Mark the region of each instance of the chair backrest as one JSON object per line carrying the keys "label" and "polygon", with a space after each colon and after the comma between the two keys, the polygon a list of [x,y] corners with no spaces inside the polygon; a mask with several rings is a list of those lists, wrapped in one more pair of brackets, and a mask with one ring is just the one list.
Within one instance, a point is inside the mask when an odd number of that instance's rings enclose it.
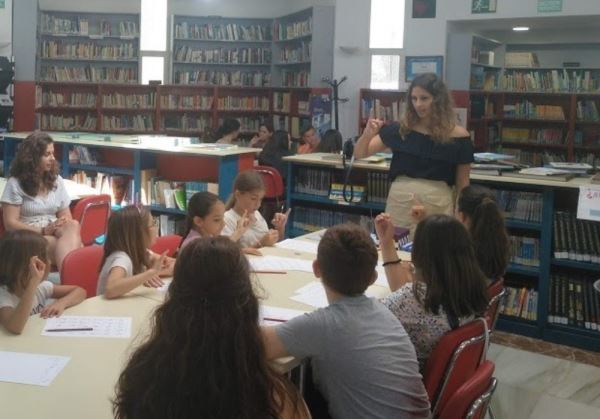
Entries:
{"label": "chair backrest", "polygon": [[472,377],[465,381],[450,398],[444,408],[440,413],[439,419],[483,419],[496,386],[497,380],[492,377],[495,367],[491,361],[484,361],[475,372]]}
{"label": "chair backrest", "polygon": [[96,238],[105,234],[111,209],[111,197],[106,193],[101,195],[95,195],[84,198],[78,201],[72,211],[73,218],[79,222],[82,242],[86,246],[94,243]]}
{"label": "chair backrest", "polygon": [[4,226],[3,219],[3,210],[1,206],[0,207],[0,235],[4,233],[6,231]]}
{"label": "chair backrest", "polygon": [[96,295],[97,285],[103,254],[103,246],[95,245],[91,245],[74,250],[68,253],[63,261],[60,274],[61,283],[65,285],[76,285],[85,289],[88,298],[92,297]]}
{"label": "chair backrest", "polygon": [[456,390],[460,386],[470,377],[485,358],[488,342],[487,321],[481,317],[471,322],[461,326],[445,334],[439,341],[429,357],[426,366],[424,376],[424,382],[431,404],[434,418],[443,409],[449,398]]}
{"label": "chair backrest", "polygon": [[254,166],[254,170],[260,174],[263,180],[265,187],[265,198],[270,199],[274,199],[278,200],[282,198],[285,192],[283,181],[281,175],[277,169],[269,166],[259,166]]}
{"label": "chair backrest", "polygon": [[489,301],[487,311],[486,309],[485,317],[488,322],[488,327],[490,331],[494,331],[499,314],[499,310],[501,299],[505,292],[504,287],[504,278],[501,277],[487,287],[487,292]]}
{"label": "chair backrest", "polygon": [[167,251],[167,256],[172,257],[176,252],[178,248],[182,241],[182,236],[174,234],[170,235],[166,235],[157,237],[156,241],[150,248],[154,253],[161,254],[165,251]]}

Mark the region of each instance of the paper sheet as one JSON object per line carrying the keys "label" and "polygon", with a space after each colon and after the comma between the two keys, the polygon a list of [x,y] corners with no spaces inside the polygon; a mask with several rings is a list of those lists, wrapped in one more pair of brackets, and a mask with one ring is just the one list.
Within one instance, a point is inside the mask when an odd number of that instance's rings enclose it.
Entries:
{"label": "paper sheet", "polygon": [[[293,300],[316,308],[321,308],[329,305],[323,285],[319,282],[312,282],[296,290],[294,296],[289,298]],[[367,289],[365,295],[369,297],[376,297],[376,295]]]}
{"label": "paper sheet", "polygon": [[54,379],[62,370],[70,360],[69,357],[49,355],[25,353],[0,351],[0,381],[5,382],[34,385],[43,386],[49,386]]}
{"label": "paper sheet", "polygon": [[377,265],[376,270],[378,274],[377,278],[374,284],[386,287],[389,287],[386,274],[385,272],[385,268],[381,265]]}
{"label": "paper sheet", "polygon": [[284,257],[272,256],[264,256],[260,257],[255,257],[249,258],[249,261],[252,271],[300,271],[312,273],[312,261]]}
{"label": "paper sheet", "polygon": [[[43,336],[61,337],[90,337],[113,338],[129,338],[131,335],[131,317],[82,316],[60,316],[62,317],[48,319],[42,333]],[[68,329],[87,328],[90,327],[94,330],[88,331],[76,331],[48,332],[47,329]]]}
{"label": "paper sheet", "polygon": [[260,313],[261,325],[277,325],[281,323],[289,320],[293,318],[304,314],[305,312],[300,310],[296,310],[277,307],[271,306],[261,306]]}
{"label": "paper sheet", "polygon": [[308,253],[316,255],[318,247],[318,242],[294,239],[286,239],[276,244],[276,247],[284,248],[286,249]]}

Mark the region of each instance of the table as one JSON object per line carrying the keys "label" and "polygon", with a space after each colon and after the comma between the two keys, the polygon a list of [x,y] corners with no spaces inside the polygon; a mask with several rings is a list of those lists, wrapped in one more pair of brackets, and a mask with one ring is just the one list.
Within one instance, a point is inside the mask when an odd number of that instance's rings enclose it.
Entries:
{"label": "table", "polygon": [[[67,356],[71,357],[70,361],[49,387],[42,387],[0,382],[0,407],[3,417],[14,419],[39,417],[52,418],[68,418],[107,419],[112,418],[110,399],[114,396],[114,385],[130,353],[149,333],[149,320],[154,310],[165,298],[165,293],[151,288],[139,287],[123,297],[109,301],[100,296],[91,298],[65,311],[66,315],[124,316],[132,317],[132,335],[131,339],[115,338],[108,339],[94,338],[53,337],[40,336],[46,321],[38,316],[30,318],[21,336],[14,336],[0,328],[0,350]],[[256,274],[257,293],[264,299],[262,304],[311,312],[313,307],[288,299],[297,289],[315,280],[312,274],[305,272],[289,272],[285,274]],[[265,254],[314,260],[313,254],[273,247],[262,249]],[[290,357],[276,360],[275,365],[279,370],[286,372],[299,365],[300,360]],[[385,286],[374,285],[369,288],[376,296],[383,296],[390,291]],[[306,237],[318,239],[319,235],[311,234]]]}

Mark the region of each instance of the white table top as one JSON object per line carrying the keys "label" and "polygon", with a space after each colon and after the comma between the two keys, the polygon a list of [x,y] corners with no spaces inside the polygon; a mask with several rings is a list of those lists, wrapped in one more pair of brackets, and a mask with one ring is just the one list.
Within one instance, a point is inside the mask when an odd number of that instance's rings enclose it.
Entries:
{"label": "white table top", "polygon": [[[44,387],[0,382],[0,408],[4,418],[71,418],[104,419],[112,418],[110,399],[114,394],[114,385],[132,349],[144,339],[149,330],[149,319],[155,308],[164,300],[165,294],[153,289],[141,287],[116,300],[107,300],[102,297],[95,297],[65,311],[65,315],[132,316],[132,339],[114,338],[108,339],[94,338],[52,337],[40,336],[46,321],[38,316],[31,316],[21,336],[13,336],[0,327],[0,350],[66,356],[72,358],[48,388]],[[315,280],[312,274],[304,272],[289,272],[285,274],[257,274],[257,292],[264,300],[265,305],[309,311],[315,308],[289,299],[295,290]],[[315,255],[281,248],[265,248],[263,254],[291,257],[312,260]],[[292,357],[276,360],[276,366],[285,372],[300,363]],[[383,296],[390,292],[386,287],[375,285],[369,288],[376,296]]]}

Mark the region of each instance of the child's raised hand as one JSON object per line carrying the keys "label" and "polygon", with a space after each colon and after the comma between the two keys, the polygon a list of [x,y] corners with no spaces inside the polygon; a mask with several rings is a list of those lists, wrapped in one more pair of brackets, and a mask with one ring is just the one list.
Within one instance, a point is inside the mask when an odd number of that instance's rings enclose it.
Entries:
{"label": "child's raised hand", "polygon": [[168,251],[166,249],[160,256],[156,255],[155,256],[153,260],[151,269],[153,269],[159,272],[162,270],[167,262],[167,255]]}
{"label": "child's raised hand", "polygon": [[261,238],[260,243],[261,246],[272,246],[278,242],[279,238],[279,233],[276,229],[271,229]]}
{"label": "child's raised hand", "polygon": [[380,119],[374,118],[369,118],[365,127],[363,134],[370,138],[372,138],[378,135],[379,131],[383,125],[384,121]]}
{"label": "child's raised hand", "polygon": [[240,236],[244,234],[251,224],[251,220],[248,214],[248,210],[244,210],[242,217],[238,220],[235,231],[239,233]]}
{"label": "child's raised hand", "polygon": [[291,211],[291,208],[287,208],[289,209],[284,213],[277,213],[275,214],[273,219],[272,220],[272,224],[276,229],[280,230],[284,228],[287,222],[289,215]]}
{"label": "child's raised hand", "polygon": [[37,287],[41,282],[44,278],[46,273],[46,263],[41,260],[38,256],[33,256],[30,260],[29,268],[30,282],[30,286]]}
{"label": "child's raised hand", "polygon": [[381,213],[375,217],[375,227],[380,243],[385,243],[394,242],[394,237],[395,229],[390,216],[388,213]]}
{"label": "child's raised hand", "polygon": [[60,302],[61,301],[57,301],[45,307],[40,314],[41,317],[45,319],[53,317],[58,317],[64,312],[65,308],[65,304]]}

